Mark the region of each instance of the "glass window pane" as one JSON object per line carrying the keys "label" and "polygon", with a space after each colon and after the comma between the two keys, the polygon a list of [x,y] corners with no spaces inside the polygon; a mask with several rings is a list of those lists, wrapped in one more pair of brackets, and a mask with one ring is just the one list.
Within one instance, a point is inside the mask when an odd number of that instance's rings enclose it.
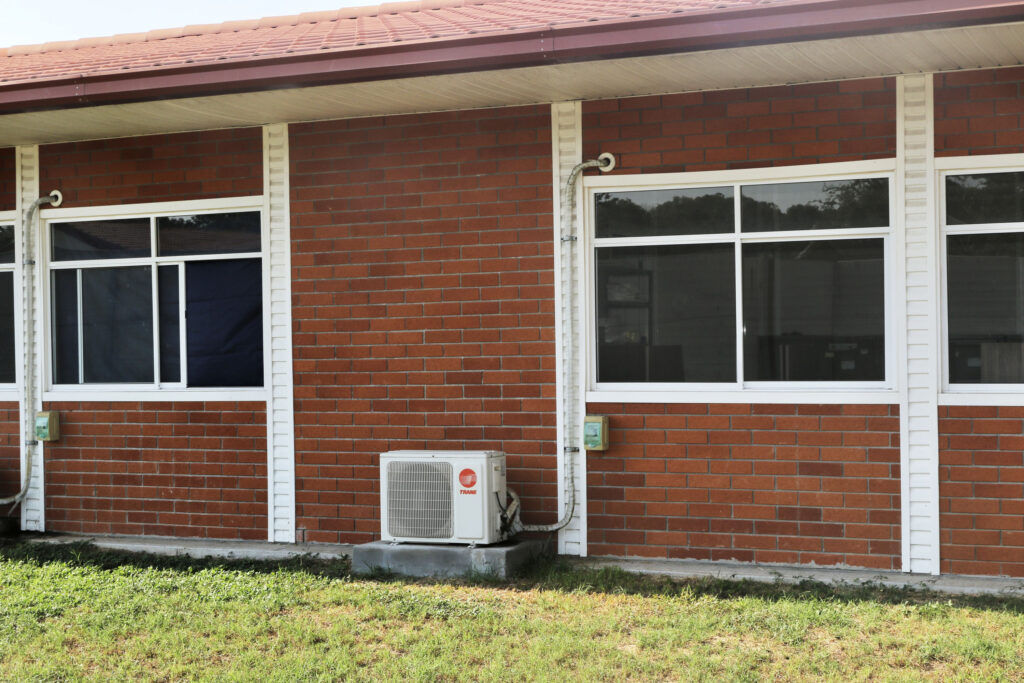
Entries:
{"label": "glass window pane", "polygon": [[261,224],[259,211],[221,214],[202,214],[157,218],[159,256],[260,252],[261,248]]}
{"label": "glass window pane", "polygon": [[15,250],[14,227],[10,225],[0,225],[0,263],[15,263]]}
{"label": "glass window pane", "polygon": [[14,281],[12,271],[0,272],[0,383],[12,383],[16,382],[15,373],[15,344],[14,321]]}
{"label": "glass window pane", "polygon": [[52,305],[53,337],[54,347],[54,381],[59,384],[79,384],[78,321],[78,270],[53,270]]}
{"label": "glass window pane", "polygon": [[947,283],[949,374],[951,383],[1024,383],[1024,234],[957,235],[947,237]]}
{"label": "glass window pane", "polygon": [[732,187],[716,187],[712,188],[701,188],[599,193],[595,197],[596,232],[597,238],[669,235],[687,235],[734,232],[734,204]]}
{"label": "glass window pane", "polygon": [[882,227],[889,226],[889,181],[883,178],[867,179],[821,181],[744,186],[741,190],[741,220],[743,232]]}
{"label": "glass window pane", "polygon": [[1003,172],[946,176],[946,217],[947,225],[978,224],[1024,221],[1024,172]]}
{"label": "glass window pane", "polygon": [[613,248],[597,249],[597,288],[598,382],[732,382],[736,380],[735,262],[733,244]]}
{"label": "glass window pane", "polygon": [[160,382],[181,382],[180,363],[180,323],[179,268],[178,264],[158,267],[159,332],[160,336]]}
{"label": "glass window pane", "polygon": [[53,261],[85,260],[147,257],[151,256],[150,222],[149,218],[115,219],[52,224],[51,229],[53,256]]}
{"label": "glass window pane", "polygon": [[82,269],[82,332],[84,383],[103,383],[154,382],[154,369],[151,270],[149,266]]}
{"label": "glass window pane", "polygon": [[220,387],[263,386],[262,268],[259,258],[222,261],[199,261],[186,263],[186,312],[187,374],[189,386]]}
{"label": "glass window pane", "polygon": [[859,239],[750,244],[743,245],[744,374],[746,381],[880,381],[885,379],[883,239]]}

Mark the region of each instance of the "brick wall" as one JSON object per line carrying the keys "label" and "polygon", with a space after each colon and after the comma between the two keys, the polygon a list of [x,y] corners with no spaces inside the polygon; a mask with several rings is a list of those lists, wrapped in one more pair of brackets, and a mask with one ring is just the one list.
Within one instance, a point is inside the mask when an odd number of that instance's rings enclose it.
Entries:
{"label": "brick wall", "polygon": [[[19,415],[17,402],[0,402],[0,499],[17,494],[22,484],[20,467],[19,430]],[[0,516],[15,515],[19,514],[17,509],[10,513],[11,506],[7,505],[0,507]]]}
{"label": "brick wall", "polygon": [[40,147],[41,191],[60,189],[64,196],[64,207],[100,206],[133,203],[256,195],[262,194],[262,131],[258,128],[245,128],[46,145]]}
{"label": "brick wall", "polygon": [[61,440],[45,448],[46,502],[46,526],[48,531],[265,540],[267,536],[266,424],[265,403],[261,402],[90,403],[62,402],[49,404],[45,408],[61,412]]}
{"label": "brick wall", "polygon": [[16,206],[17,181],[16,172],[16,157],[14,148],[0,148],[0,211],[14,210]]}
{"label": "brick wall", "polygon": [[961,574],[1024,576],[1024,436],[1024,407],[977,407],[939,406],[940,460],[940,502],[942,571]]}
{"label": "brick wall", "polygon": [[899,406],[589,404],[588,413],[611,415],[611,449],[588,454],[589,552],[593,554],[851,566],[898,570],[900,562]]}
{"label": "brick wall", "polygon": [[364,542],[378,535],[378,453],[397,448],[500,449],[507,452],[510,482],[522,496],[526,520],[553,521],[556,514],[554,343],[550,109],[546,106],[525,107],[300,124],[290,128],[292,212],[298,526],[301,537],[311,541]]}
{"label": "brick wall", "polygon": [[1017,153],[1024,152],[1024,67],[956,72],[935,75],[935,156],[948,156]]}
{"label": "brick wall", "polygon": [[583,106],[584,158],[595,158],[600,152],[611,152],[618,158],[615,173],[701,171],[862,160],[896,156],[896,100],[894,79],[869,79],[853,81],[694,93],[587,102]]}

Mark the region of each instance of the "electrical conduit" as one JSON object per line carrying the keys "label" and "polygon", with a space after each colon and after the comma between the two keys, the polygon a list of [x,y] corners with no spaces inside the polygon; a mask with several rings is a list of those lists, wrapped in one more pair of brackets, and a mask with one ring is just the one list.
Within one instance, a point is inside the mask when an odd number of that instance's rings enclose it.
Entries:
{"label": "electrical conduit", "polygon": [[[579,452],[579,432],[574,407],[578,401],[578,383],[567,382],[564,391],[563,408],[564,422],[562,451],[565,465],[565,476],[568,486],[565,513],[556,523],[545,525],[534,525],[520,524],[519,529],[526,531],[553,532],[566,527],[574,517],[576,505],[575,461]],[[561,191],[560,204],[561,208],[560,221],[561,228],[560,243],[563,254],[562,264],[573,263],[575,256],[573,247],[578,243],[576,224],[576,183],[582,171],[596,167],[602,172],[610,172],[615,166],[615,157],[607,152],[599,155],[598,159],[581,162],[572,168]],[[563,313],[562,317],[563,331],[569,342],[565,346],[564,368],[570,369],[569,377],[576,362],[576,342],[580,337],[574,304],[577,298],[575,277],[568,277],[567,290],[562,297]],[[509,494],[513,501],[512,506],[519,507],[519,498],[513,490],[509,489]]]}
{"label": "electrical conduit", "polygon": [[31,482],[35,450],[38,443],[35,438],[34,427],[36,411],[34,368],[35,359],[33,338],[34,334],[34,320],[35,298],[34,289],[35,263],[30,234],[34,227],[39,207],[45,204],[59,206],[62,201],[62,195],[57,189],[49,194],[36,199],[26,211],[22,225],[23,271],[23,279],[25,290],[24,326],[23,331],[24,343],[23,403],[25,414],[25,450],[23,480],[20,491],[14,496],[0,499],[0,505],[12,504],[15,506],[23,500],[27,493]]}

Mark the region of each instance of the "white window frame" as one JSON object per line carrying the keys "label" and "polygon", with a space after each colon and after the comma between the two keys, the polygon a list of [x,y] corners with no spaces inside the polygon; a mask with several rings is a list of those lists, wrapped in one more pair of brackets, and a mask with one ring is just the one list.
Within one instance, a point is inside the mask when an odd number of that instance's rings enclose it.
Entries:
{"label": "white window frame", "polygon": [[939,265],[940,375],[941,379],[939,399],[939,405],[981,405],[1024,406],[1024,383],[1012,384],[954,384],[950,383],[949,360],[949,349],[947,236],[962,234],[993,234],[1024,233],[1024,222],[946,226],[946,200],[945,177],[952,175],[975,174],[1024,171],[1024,154],[1007,154],[966,157],[940,157],[935,160],[938,194],[936,205],[936,219],[939,230]]}
{"label": "white window frame", "polygon": [[[19,298],[21,290],[19,261],[21,241],[17,219],[17,211],[0,211],[0,226],[11,226],[14,232],[14,261],[10,263],[0,263],[0,272],[12,272],[14,283],[14,299],[13,306],[15,341],[14,355],[15,359],[15,378],[19,376],[20,372],[17,366],[22,355],[20,336],[21,325],[19,313],[21,309]],[[0,397],[4,400],[16,400],[17,396],[18,381],[7,383],[0,383]]]}
{"label": "white window frame", "polygon": [[[583,224],[581,244],[583,259],[581,291],[587,364],[586,400],[591,402],[726,403],[749,403],[753,402],[886,404],[898,401],[897,306],[893,297],[898,290],[895,240],[898,234],[896,205],[895,158],[869,161],[707,172],[603,176],[585,176],[583,183]],[[884,293],[885,379],[881,381],[841,382],[743,381],[742,250],[738,247],[744,243],[880,238],[883,242]],[[595,253],[598,246],[638,246],[710,243],[733,244],[736,263],[736,327],[737,381],[721,383],[597,383]],[[739,192],[734,192],[735,223],[733,232],[708,235],[613,238],[596,238],[594,198],[598,192],[617,192],[820,181],[884,178],[889,181],[889,227],[742,233]]]}
{"label": "white window frame", "polygon": [[[40,259],[42,290],[39,297],[45,329],[43,349],[44,365],[44,401],[73,401],[91,398],[113,401],[171,400],[232,400],[255,401],[265,400],[268,394],[267,367],[270,362],[269,333],[270,294],[266,286],[269,263],[269,228],[263,195],[241,197],[80,208],[53,208],[40,211]],[[89,267],[153,266],[152,275],[155,284],[158,274],[158,267],[164,265],[179,265],[187,261],[236,259],[259,258],[261,262],[263,289],[262,296],[263,318],[263,387],[185,387],[186,367],[185,321],[180,324],[181,381],[174,383],[154,382],[150,384],[120,383],[56,384],[53,377],[53,333],[51,315],[51,273],[56,270]],[[155,228],[157,218],[178,215],[244,212],[260,212],[261,228],[261,251],[255,252],[186,256],[156,256],[157,246]],[[143,258],[105,259],[54,262],[51,257],[51,224],[113,219],[150,218],[151,256]],[[154,346],[155,375],[159,375],[158,288],[153,286]],[[185,281],[179,270],[179,300],[183,317],[184,309],[182,291]]]}

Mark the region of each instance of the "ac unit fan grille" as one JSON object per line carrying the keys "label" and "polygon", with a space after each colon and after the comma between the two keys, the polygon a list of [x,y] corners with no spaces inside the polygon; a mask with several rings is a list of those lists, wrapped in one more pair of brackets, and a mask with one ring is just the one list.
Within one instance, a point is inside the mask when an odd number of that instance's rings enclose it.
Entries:
{"label": "ac unit fan grille", "polygon": [[417,462],[395,461],[388,463],[388,530],[392,537],[427,538],[449,538],[453,536],[452,485],[452,468],[449,462]]}

